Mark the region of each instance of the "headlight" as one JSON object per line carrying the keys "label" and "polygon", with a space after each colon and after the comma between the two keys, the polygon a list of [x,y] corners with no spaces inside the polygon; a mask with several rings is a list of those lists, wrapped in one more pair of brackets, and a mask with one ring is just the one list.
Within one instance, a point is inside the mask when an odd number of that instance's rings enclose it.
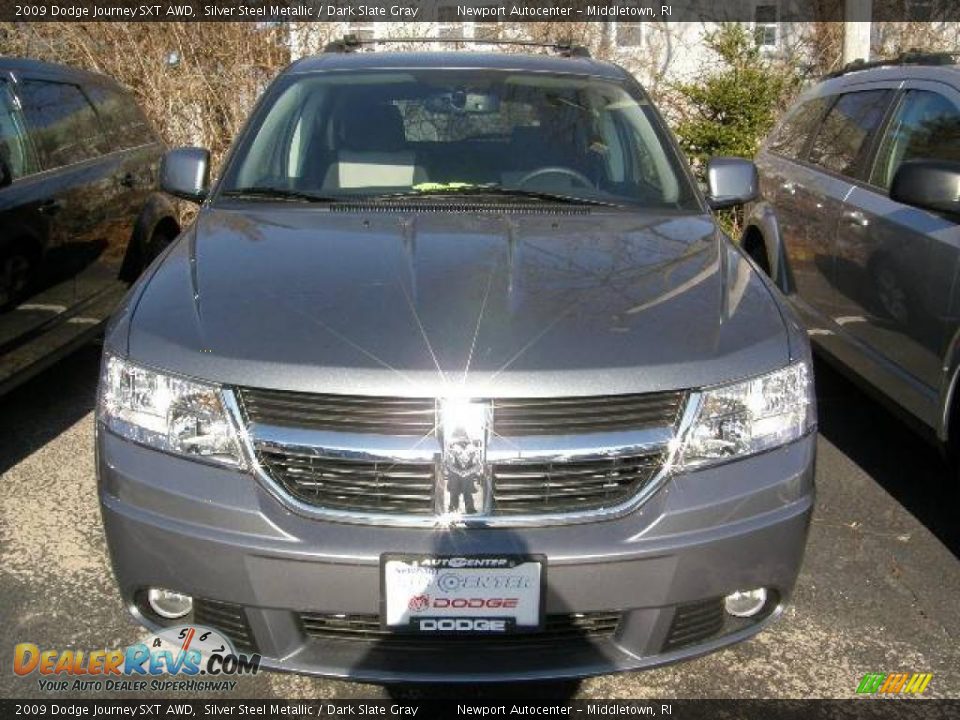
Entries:
{"label": "headlight", "polygon": [[138,366],[108,354],[105,358],[100,384],[97,411],[99,420],[115,433],[130,440],[167,452],[189,457],[200,458],[233,466],[242,466],[242,456],[236,431],[226,412],[217,386],[173,376]]}
{"label": "headlight", "polygon": [[703,390],[698,417],[689,433],[683,455],[683,464],[692,466],[721,461],[752,454],[793,441],[803,436],[815,426],[815,407],[812,378],[807,363],[799,362],[774,372],[738,383]]}

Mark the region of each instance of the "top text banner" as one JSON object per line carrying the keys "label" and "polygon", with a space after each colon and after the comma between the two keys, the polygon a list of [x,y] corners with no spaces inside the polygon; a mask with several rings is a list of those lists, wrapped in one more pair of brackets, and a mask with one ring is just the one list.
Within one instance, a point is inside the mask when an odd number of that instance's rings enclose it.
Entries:
{"label": "top text banner", "polygon": [[308,0],[140,0],[0,0],[0,20],[29,22],[112,21],[231,21],[269,23],[286,22],[411,22],[442,23],[444,34],[455,35],[456,22],[689,22],[758,21],[758,8],[764,8],[763,22],[834,22],[846,20],[949,22],[960,20],[960,0],[769,0],[687,0],[650,2],[646,0],[517,0],[502,2],[494,0],[393,0],[335,0],[331,3]]}

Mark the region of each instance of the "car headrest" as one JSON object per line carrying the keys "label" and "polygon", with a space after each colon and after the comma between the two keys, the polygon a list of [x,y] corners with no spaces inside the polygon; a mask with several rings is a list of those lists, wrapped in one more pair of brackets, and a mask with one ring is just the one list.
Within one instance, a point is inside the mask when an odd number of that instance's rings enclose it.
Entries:
{"label": "car headrest", "polygon": [[361,104],[349,106],[340,118],[344,135],[344,147],[350,150],[364,152],[393,152],[405,149],[406,141],[402,115],[399,108],[393,104],[378,103],[374,104]]}

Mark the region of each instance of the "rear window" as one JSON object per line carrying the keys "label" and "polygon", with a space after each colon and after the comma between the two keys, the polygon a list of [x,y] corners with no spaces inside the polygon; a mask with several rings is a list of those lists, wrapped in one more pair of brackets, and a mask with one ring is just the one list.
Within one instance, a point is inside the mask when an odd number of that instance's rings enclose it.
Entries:
{"label": "rear window", "polygon": [[809,157],[810,161],[828,170],[850,177],[857,177],[870,145],[869,141],[879,128],[892,93],[888,90],[871,90],[849,93],[839,97],[824,119],[814,140]]}
{"label": "rear window", "polygon": [[828,98],[819,97],[808,101],[799,105],[790,112],[773,135],[768,145],[768,151],[792,159],[800,159],[804,149],[819,120],[822,116],[828,104]]}
{"label": "rear window", "polygon": [[99,154],[100,137],[97,117],[91,104],[78,86],[72,84],[27,79],[20,84],[19,93],[28,128],[44,168],[49,169],[64,166],[92,158]]}
{"label": "rear window", "polygon": [[876,159],[871,177],[871,183],[885,189],[889,188],[896,171],[903,162],[914,159],[941,159],[960,163],[960,110],[949,100],[940,94],[923,90],[910,90],[903,96],[888,127]]}
{"label": "rear window", "polygon": [[36,171],[34,159],[27,142],[21,119],[17,113],[13,97],[5,81],[0,80],[0,157],[6,164],[14,180]]}
{"label": "rear window", "polygon": [[101,143],[104,152],[134,147],[154,142],[155,138],[146,118],[140,110],[132,96],[109,87],[94,85],[86,89],[97,110],[104,132],[104,137]]}

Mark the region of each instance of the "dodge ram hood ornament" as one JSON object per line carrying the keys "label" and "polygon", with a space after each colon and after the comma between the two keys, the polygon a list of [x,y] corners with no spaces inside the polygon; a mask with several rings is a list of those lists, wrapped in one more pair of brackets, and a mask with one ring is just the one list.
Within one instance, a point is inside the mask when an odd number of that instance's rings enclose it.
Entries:
{"label": "dodge ram hood ornament", "polygon": [[438,402],[438,428],[442,444],[442,454],[437,480],[437,513],[443,515],[474,515],[489,513],[491,500],[489,474],[486,462],[486,448],[491,416],[491,406],[487,403],[456,399],[445,399]]}

